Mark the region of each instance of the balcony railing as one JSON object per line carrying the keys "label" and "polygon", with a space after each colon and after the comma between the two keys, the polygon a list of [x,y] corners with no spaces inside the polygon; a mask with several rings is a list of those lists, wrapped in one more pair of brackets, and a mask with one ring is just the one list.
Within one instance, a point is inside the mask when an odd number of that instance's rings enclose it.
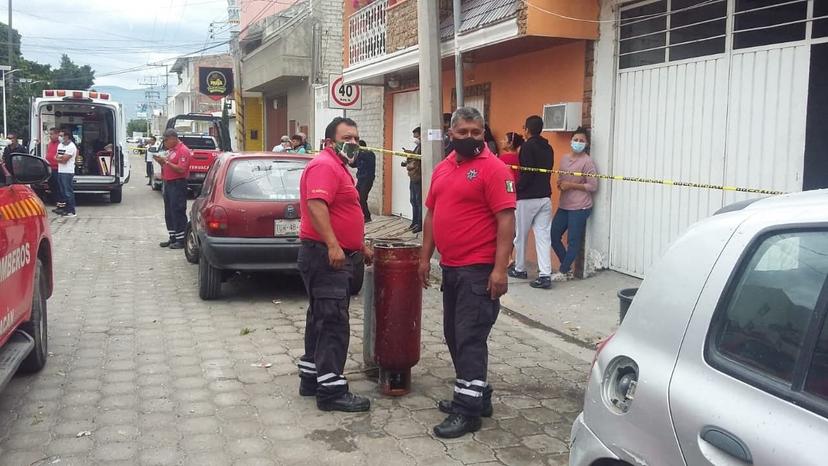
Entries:
{"label": "balcony railing", "polygon": [[349,67],[386,55],[386,12],[388,5],[388,0],[377,0],[355,12],[349,19]]}

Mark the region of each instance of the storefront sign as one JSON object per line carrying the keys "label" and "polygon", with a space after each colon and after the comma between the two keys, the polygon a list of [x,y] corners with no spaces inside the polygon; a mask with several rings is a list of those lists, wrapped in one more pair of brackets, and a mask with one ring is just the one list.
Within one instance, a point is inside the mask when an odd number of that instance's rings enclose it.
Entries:
{"label": "storefront sign", "polygon": [[233,74],[231,68],[199,67],[199,92],[210,97],[212,99],[217,101],[233,93]]}

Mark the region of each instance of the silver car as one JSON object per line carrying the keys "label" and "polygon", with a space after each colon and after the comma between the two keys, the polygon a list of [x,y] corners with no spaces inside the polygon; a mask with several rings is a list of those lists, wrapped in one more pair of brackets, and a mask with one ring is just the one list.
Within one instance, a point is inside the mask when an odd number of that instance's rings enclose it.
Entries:
{"label": "silver car", "polygon": [[695,225],[677,240],[645,279],[618,331],[600,346],[590,374],[583,411],[572,426],[570,466],[645,465],[828,465],[828,230],[828,189],[775,197],[734,205]]}

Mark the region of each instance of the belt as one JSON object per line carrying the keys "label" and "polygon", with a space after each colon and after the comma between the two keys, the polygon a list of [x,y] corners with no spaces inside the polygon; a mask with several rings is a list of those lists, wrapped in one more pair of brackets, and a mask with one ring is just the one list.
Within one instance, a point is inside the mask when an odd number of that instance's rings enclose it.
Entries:
{"label": "belt", "polygon": [[186,179],[182,178],[175,178],[177,179],[168,180],[164,180],[165,183],[184,182],[186,182]]}
{"label": "belt", "polygon": [[[302,240],[301,242],[303,246],[312,248],[321,249],[327,251],[328,249],[326,244],[318,241],[310,240]],[[356,250],[343,249],[344,253],[348,256],[352,256],[361,252]]]}

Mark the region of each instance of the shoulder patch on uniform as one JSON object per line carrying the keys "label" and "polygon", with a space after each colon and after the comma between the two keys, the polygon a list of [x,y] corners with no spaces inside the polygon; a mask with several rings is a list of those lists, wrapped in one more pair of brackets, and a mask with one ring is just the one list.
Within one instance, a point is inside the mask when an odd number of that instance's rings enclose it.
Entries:
{"label": "shoulder patch on uniform", "polygon": [[515,191],[514,181],[510,180],[506,180],[505,182],[506,192],[509,193],[514,193]]}

